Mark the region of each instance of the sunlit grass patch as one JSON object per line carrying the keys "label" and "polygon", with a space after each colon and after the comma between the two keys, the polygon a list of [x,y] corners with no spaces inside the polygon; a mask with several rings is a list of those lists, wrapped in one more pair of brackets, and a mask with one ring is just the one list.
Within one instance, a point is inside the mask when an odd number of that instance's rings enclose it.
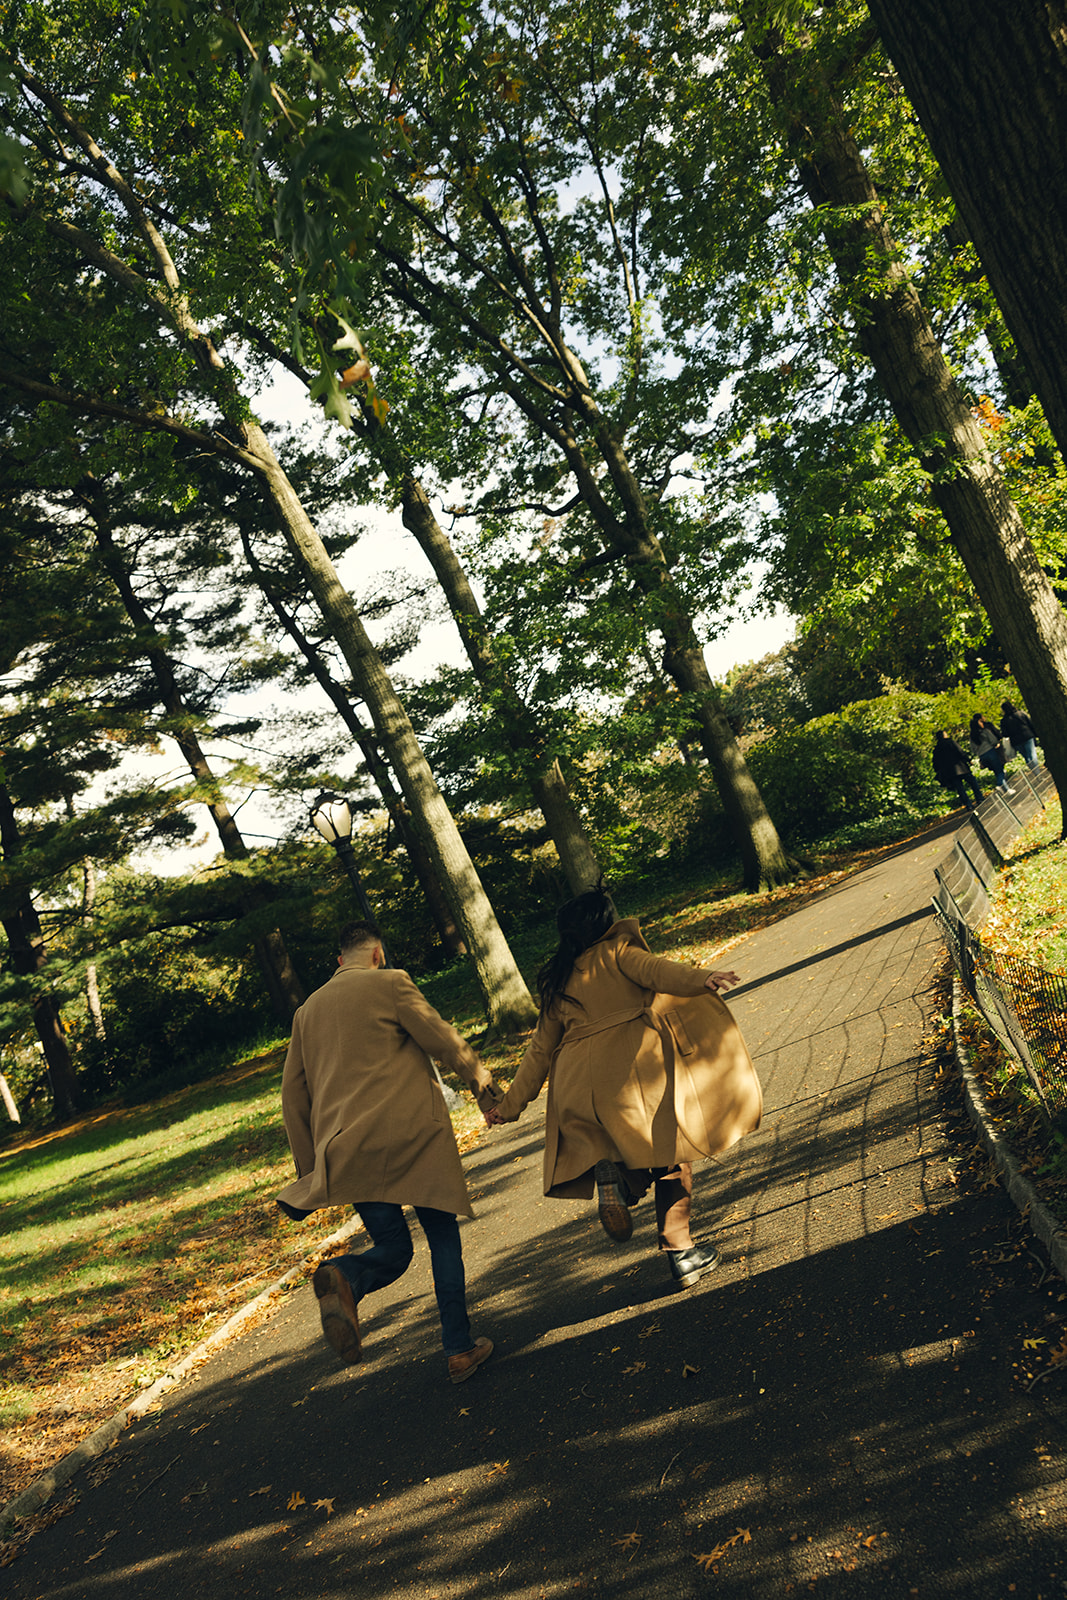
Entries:
{"label": "sunlit grass patch", "polygon": [[1011,850],[1011,857],[997,878],[993,908],[981,932],[982,940],[994,949],[1057,972],[1067,972],[1067,843],[1061,838],[1062,818],[1060,804],[1056,800],[1022,831]]}

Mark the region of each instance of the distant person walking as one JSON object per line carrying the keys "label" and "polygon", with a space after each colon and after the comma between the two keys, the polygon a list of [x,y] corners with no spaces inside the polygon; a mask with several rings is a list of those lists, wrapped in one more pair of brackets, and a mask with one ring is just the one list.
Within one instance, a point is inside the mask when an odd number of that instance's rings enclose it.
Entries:
{"label": "distant person walking", "polygon": [[977,713],[971,717],[969,742],[972,753],[981,765],[993,773],[995,786],[1006,790],[1007,784],[1004,772],[1005,756],[999,728]]}
{"label": "distant person walking", "polygon": [[971,771],[971,759],[950,736],[947,730],[940,730],[936,735],[932,758],[935,775],[940,783],[957,794],[960,804],[971,810],[974,806],[967,796],[966,787],[970,788],[976,805],[983,799],[982,789]]}
{"label": "distant person walking", "polygon": [[1028,766],[1032,768],[1039,766],[1036,756],[1036,737],[1034,728],[1028,717],[1017,709],[1012,702],[1005,700],[1002,704],[1002,714],[1001,731],[1003,737],[1009,739],[1015,750],[1023,756]]}
{"label": "distant person walking", "polygon": [[320,1207],[352,1203],[374,1245],[370,1250],[333,1257],[316,1268],[312,1281],[326,1339],[346,1365],[362,1360],[357,1308],[362,1297],[399,1279],[413,1258],[411,1235],[401,1207],[412,1204],[428,1242],[449,1377],[454,1384],[466,1380],[493,1352],[489,1338],[472,1338],[466,1305],[464,1269],[457,1214],[473,1214],[451,1123],[430,1060],[431,1055],[464,1078],[485,1113],[501,1096],[473,1049],[426,1001],[406,972],[385,967],[380,933],[371,924],[358,922],[341,929],[338,971],[296,1011],[282,1082],[283,1117],[298,1176],[276,1199],[286,1214],[298,1221]]}
{"label": "distant person walking", "polygon": [[734,973],[696,969],[652,955],[634,919],[617,920],[609,895],[596,888],[565,904],[558,913],[559,947],[537,976],[541,1005],[539,1022],[509,1092],[486,1116],[490,1123],[515,1121],[548,1079],[544,1168],[544,1194],[561,1198],[588,1197],[597,1192],[600,1221],[611,1239],[622,1242],[632,1235],[631,1205],[653,1187],[660,1250],[665,1253],[675,1286],[688,1287],[718,1265],[717,1249],[694,1243],[691,1232],[692,1161],[716,1155],[760,1124],[762,1101],[759,1083],[740,1032],[717,991],[738,981]]}

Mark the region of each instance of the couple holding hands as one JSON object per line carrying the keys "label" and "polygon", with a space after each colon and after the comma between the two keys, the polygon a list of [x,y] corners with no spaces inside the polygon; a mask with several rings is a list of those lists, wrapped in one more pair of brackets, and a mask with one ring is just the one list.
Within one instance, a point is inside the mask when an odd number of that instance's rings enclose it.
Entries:
{"label": "couple holding hands", "polygon": [[692,1161],[718,1154],[760,1123],[760,1086],[743,1040],[718,992],[739,981],[733,972],[703,971],[652,955],[634,919],[618,920],[609,895],[598,887],[569,902],[558,912],[559,948],[539,972],[540,1019],[509,1091],[502,1093],[467,1042],[427,1003],[406,972],[385,968],[380,933],[366,922],[342,929],[338,972],[297,1011],[281,1086],[284,1120],[298,1176],[277,1199],[286,1214],[299,1220],[322,1206],[352,1202],[373,1244],[366,1252],[331,1257],[312,1276],[325,1337],[344,1363],[361,1360],[357,1304],[364,1295],[395,1281],[410,1264],[413,1243],[401,1207],[412,1204],[427,1238],[450,1381],[462,1383],[492,1354],[492,1341],[470,1333],[457,1214],[473,1215],[451,1124],[428,1058],[439,1060],[466,1081],[490,1126],[516,1120],[548,1080],[543,1191],[552,1198],[597,1197],[600,1221],[611,1239],[624,1242],[632,1233],[631,1205],[653,1189],[659,1243],[676,1287],[689,1287],[718,1264],[715,1247],[695,1244],[690,1233]]}

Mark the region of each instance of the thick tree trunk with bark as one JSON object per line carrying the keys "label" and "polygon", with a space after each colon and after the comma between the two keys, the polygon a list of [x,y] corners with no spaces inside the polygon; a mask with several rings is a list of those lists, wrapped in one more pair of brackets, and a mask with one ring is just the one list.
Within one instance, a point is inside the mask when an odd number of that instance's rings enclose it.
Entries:
{"label": "thick tree trunk with bark", "polygon": [[868,0],[869,9],[943,172],[1061,451],[1067,459],[1067,48],[1067,4],[1062,0],[924,0],[920,8],[906,0]]}
{"label": "thick tree trunk with bark", "polygon": [[[73,1118],[78,1106],[78,1095],[73,1066],[58,1003],[44,983],[37,987],[32,1000],[34,1024],[45,1055],[55,1117],[58,1123]],[[1,921],[7,937],[12,968],[20,976],[33,977],[41,973],[47,961],[47,951],[39,918],[30,896],[17,889],[11,896],[5,894]],[[10,862],[21,853],[22,843],[12,800],[5,787],[0,786],[0,843],[5,861]]]}
{"label": "thick tree trunk with bark", "polygon": [[388,765],[382,758],[373,738],[357,716],[345,689],[332,675],[321,654],[279,595],[269,573],[256,556],[246,531],[242,528],[242,542],[249,568],[280,624],[304,657],[314,677],[353,736],[389,816],[404,846],[445,950],[454,957],[468,953],[428,854],[394,785]]}
{"label": "thick tree trunk with bark", "polygon": [[[1067,794],[1067,621],[966,402],[959,390],[883,216],[875,189],[840,105],[823,78],[813,47],[783,50],[777,35],[754,33],[751,40],[784,125],[804,188],[823,221],[823,231],[843,287],[852,290],[858,342],[876,371],[900,425],[932,479],[931,488],[958,551],[1005,650],[1024,701],[1039,731],[1048,764],[1061,794]],[[995,719],[999,707],[983,708]]]}
{"label": "thick tree trunk with bark", "polygon": [[407,469],[401,477],[402,521],[415,537],[431,565],[445,595],[473,669],[481,685],[500,697],[502,715],[498,720],[499,729],[511,750],[524,762],[534,800],[542,812],[571,891],[575,896],[595,886],[603,875],[557,758],[548,751],[533,718],[495,657],[480,606],[447,535],[438,522],[420,481]]}
{"label": "thick tree trunk with bark", "polygon": [[660,598],[658,626],[664,640],[663,666],[677,687],[690,698],[703,752],[713,774],[733,836],[742,857],[745,888],[758,893],[807,873],[802,863],[787,854],[718,699],[693,622],[673,582],[663,550],[654,532],[648,503],[614,428],[598,407],[576,357],[571,354],[580,399],[578,406],[595,438],[622,507],[623,517],[615,518],[594,485],[576,434],[569,429],[565,436],[566,453],[610,553],[627,562],[641,591]]}
{"label": "thick tree trunk with bark", "polygon": [[529,1028],[536,1018],[536,1008],[501,931],[485,891],[423,753],[406,712],[348,594],[344,588],[311,521],[258,424],[245,420],[240,426],[246,448],[270,494],[291,549],[299,561],[320,610],[352,672],[355,689],[368,708],[389,763],[396,776],[472,956],[492,1033],[505,1035]]}
{"label": "thick tree trunk with bark", "polygon": [[[153,633],[151,621],[135,590],[124,557],[114,542],[101,484],[96,479],[86,479],[79,489],[89,508],[96,537],[107,570],[129,616],[145,642],[144,653],[155,679],[161,703],[171,721],[166,732],[173,738],[196,781],[227,860],[245,860],[251,855],[200,743],[194,724],[180,691],[171,657],[160,645],[150,643]],[[295,969],[281,931],[275,926],[253,936],[252,946],[266,986],[274,1014],[281,1022],[290,1023],[296,1010],[306,1000],[306,991]],[[239,903],[245,917],[261,910],[268,902],[262,891],[249,882],[240,892]]]}

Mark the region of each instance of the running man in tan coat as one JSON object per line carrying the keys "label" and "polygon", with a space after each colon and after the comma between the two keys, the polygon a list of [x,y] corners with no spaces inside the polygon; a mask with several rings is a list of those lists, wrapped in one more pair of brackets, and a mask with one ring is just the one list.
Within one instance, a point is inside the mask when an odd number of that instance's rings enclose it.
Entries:
{"label": "running man in tan coat", "polygon": [[368,1251],[334,1257],[317,1268],[313,1277],[325,1337],[346,1365],[362,1360],[357,1308],[362,1297],[399,1279],[413,1258],[411,1235],[401,1207],[412,1204],[428,1241],[450,1379],[462,1383],[493,1351],[492,1341],[471,1336],[457,1214],[474,1215],[443,1093],[432,1069],[431,1055],[464,1078],[484,1114],[502,1098],[475,1052],[422,996],[406,972],[385,967],[380,933],[369,923],[351,923],[340,932],[339,971],[296,1012],[283,1076],[282,1113],[298,1177],[278,1195],[278,1206],[297,1221],[323,1206],[352,1203],[374,1244]]}

